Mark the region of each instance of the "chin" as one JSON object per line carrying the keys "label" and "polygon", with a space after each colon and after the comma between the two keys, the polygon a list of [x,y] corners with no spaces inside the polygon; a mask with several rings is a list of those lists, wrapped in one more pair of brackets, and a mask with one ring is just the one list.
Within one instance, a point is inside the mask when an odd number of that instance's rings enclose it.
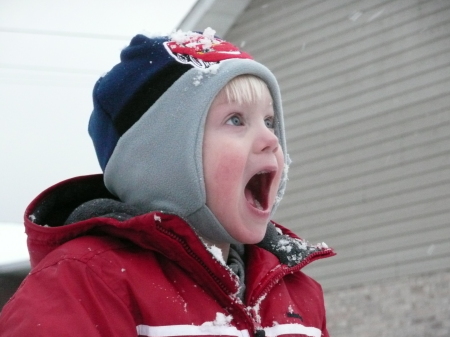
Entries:
{"label": "chin", "polygon": [[236,240],[243,244],[256,244],[262,241],[266,233],[267,227],[267,223],[262,230],[259,228],[252,231],[250,229],[245,233],[239,233],[235,236],[232,235]]}

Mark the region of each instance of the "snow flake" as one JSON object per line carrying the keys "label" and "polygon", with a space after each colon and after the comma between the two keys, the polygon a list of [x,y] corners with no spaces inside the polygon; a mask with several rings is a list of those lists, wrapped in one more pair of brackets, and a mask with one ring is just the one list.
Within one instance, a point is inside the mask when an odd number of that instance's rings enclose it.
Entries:
{"label": "snow flake", "polygon": [[161,222],[161,217],[157,216],[159,215],[154,214],[154,220],[158,222]]}
{"label": "snow flake", "polygon": [[287,177],[288,173],[290,167],[288,163],[285,163],[283,168],[283,172],[286,177]]}
{"label": "snow flake", "polygon": [[254,316],[255,321],[259,324],[261,324],[260,307],[262,301],[266,298],[267,294],[264,294],[258,299],[253,307],[249,307],[245,308]]}
{"label": "snow flake", "polygon": [[281,202],[282,198],[281,196],[276,196],[275,198],[274,205],[277,205]]}
{"label": "snow flake", "polygon": [[207,246],[208,251],[213,255],[215,259],[221,263],[222,265],[226,266],[226,264],[223,258],[222,250],[219,248],[213,245],[211,246]]}
{"label": "snow flake", "polygon": [[208,27],[204,30],[203,34],[205,37],[211,40],[215,40],[214,39],[216,32],[215,30],[210,27]]}
{"label": "snow flake", "polygon": [[277,250],[282,251],[287,251],[285,252],[290,253],[293,247],[290,244],[291,242],[287,240],[282,239],[278,241],[278,245]]}
{"label": "snow flake", "polygon": [[203,78],[206,76],[211,77],[208,75],[215,75],[218,71],[220,67],[220,64],[218,63],[214,64],[210,64],[207,68],[201,68],[197,69],[199,70],[196,75],[193,79],[193,84],[196,86],[200,85]]}
{"label": "snow flake", "polygon": [[200,85],[201,83],[202,78],[203,80],[203,74],[200,72],[198,72],[196,76],[193,78],[194,80],[193,84],[196,86]]}
{"label": "snow flake", "polygon": [[362,12],[358,11],[355,12],[349,16],[349,20],[354,22],[358,20],[363,14]]}
{"label": "snow flake", "polygon": [[324,242],[316,244],[316,247],[320,249],[325,249],[329,248],[327,244]]}
{"label": "snow flake", "polygon": [[292,314],[294,311],[292,305],[289,305],[288,308],[288,312]]}
{"label": "snow flake", "polygon": [[30,216],[29,214],[29,219],[33,222],[35,222],[36,218],[37,217],[33,214],[31,214]]}
{"label": "snow flake", "polygon": [[123,268],[122,267],[121,272],[125,272],[126,270],[127,269]]}
{"label": "snow flake", "polygon": [[380,16],[381,15],[382,15],[385,9],[384,8],[382,9],[371,16],[368,20],[368,22],[370,22],[374,20]]}
{"label": "snow flake", "polygon": [[231,326],[230,323],[231,322],[233,318],[232,315],[230,315],[226,316],[226,315],[220,312],[217,312],[216,315],[215,320],[213,321],[206,322],[202,324],[203,327],[216,326]]}
{"label": "snow flake", "polygon": [[293,252],[294,256],[296,254],[295,253],[298,249],[302,250],[306,250],[307,249],[307,245],[304,241],[297,239],[287,240],[289,239],[280,239],[277,243],[275,249],[279,251],[283,251],[289,254],[289,253]]}
{"label": "snow flake", "polygon": [[216,74],[218,71],[220,67],[220,63],[215,63],[217,64],[211,64],[208,68],[204,69],[201,70],[205,73],[212,74]]}
{"label": "snow flake", "polygon": [[194,34],[192,31],[184,32],[182,30],[178,30],[173,32],[172,33],[170,36],[171,40],[179,44],[182,44],[188,41],[189,41],[188,36],[192,36]]}
{"label": "snow flake", "polygon": [[195,32],[189,31],[185,32],[181,30],[178,30],[172,33],[170,36],[171,41],[175,42],[180,45],[184,45],[191,48],[198,48],[204,51],[209,50],[213,44],[217,43],[215,36],[216,31],[209,27],[204,30],[202,34]]}
{"label": "snow flake", "polygon": [[204,50],[210,50],[213,44],[212,39],[208,38],[202,38],[197,42],[201,43]]}
{"label": "snow flake", "polygon": [[286,264],[289,266],[293,266],[298,264],[305,259],[310,255],[314,253],[329,248],[325,243],[320,243],[316,245],[311,245],[306,241],[301,239],[295,238],[290,237],[286,235],[279,235],[278,238],[271,243],[271,248],[284,264]]}

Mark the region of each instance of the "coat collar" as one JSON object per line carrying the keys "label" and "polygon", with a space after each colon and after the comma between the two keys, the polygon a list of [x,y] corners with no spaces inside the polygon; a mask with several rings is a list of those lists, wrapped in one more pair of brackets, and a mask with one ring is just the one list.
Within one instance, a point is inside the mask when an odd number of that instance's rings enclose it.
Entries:
{"label": "coat collar", "polygon": [[[104,187],[102,175],[92,175],[69,179],[51,187],[42,193],[30,204],[25,213],[25,225],[28,236],[28,245],[32,267],[38,264],[48,253],[68,241],[87,235],[107,235],[127,240],[144,249],[156,252],[175,262],[191,274],[198,284],[203,284],[213,292],[219,292],[237,298],[239,282],[236,276],[210,253],[201,240],[184,220],[174,215],[155,212],[141,214],[136,210],[125,208],[120,211],[120,216],[102,215],[82,211],[82,219],[68,225],[63,225],[69,215],[74,213],[74,209],[85,203],[94,200],[108,200],[114,203],[121,203]],[[246,282],[253,291],[246,294],[247,301],[255,302],[272,284],[287,274],[299,270],[316,259],[335,255],[332,250],[322,245],[311,246],[291,232],[277,224],[273,223],[269,225],[265,239],[258,245],[246,245]]]}

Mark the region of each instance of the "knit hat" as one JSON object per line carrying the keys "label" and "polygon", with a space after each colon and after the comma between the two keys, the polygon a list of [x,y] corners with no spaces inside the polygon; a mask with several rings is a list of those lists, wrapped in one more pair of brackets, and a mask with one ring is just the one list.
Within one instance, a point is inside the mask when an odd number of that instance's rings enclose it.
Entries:
{"label": "knit hat", "polygon": [[89,122],[89,132],[94,144],[99,162],[104,172],[104,181],[108,190],[122,201],[146,211],[161,211],[182,217],[203,237],[218,242],[238,243],[226,231],[206,205],[206,199],[203,175],[202,152],[204,127],[207,113],[212,102],[221,89],[232,79],[240,75],[247,74],[259,77],[266,83],[272,96],[275,115],[275,130],[285,157],[285,168],[273,212],[284,193],[287,178],[288,156],[286,152],[283,118],[279,88],[275,77],[269,70],[233,45],[214,36],[214,31],[210,28],[201,33],[178,31],[170,36],[150,37],[138,35],[132,39],[130,45],[121,51],[121,62],[96,82],[93,92],[94,109]]}

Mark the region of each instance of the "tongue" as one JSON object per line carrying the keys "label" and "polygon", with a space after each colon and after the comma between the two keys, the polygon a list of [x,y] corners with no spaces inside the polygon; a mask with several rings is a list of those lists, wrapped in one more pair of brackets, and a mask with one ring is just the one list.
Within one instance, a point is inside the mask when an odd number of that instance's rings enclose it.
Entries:
{"label": "tongue", "polygon": [[260,210],[263,210],[263,208],[259,201],[256,199],[250,189],[245,189],[245,196],[247,200],[248,201],[249,201],[252,206]]}

